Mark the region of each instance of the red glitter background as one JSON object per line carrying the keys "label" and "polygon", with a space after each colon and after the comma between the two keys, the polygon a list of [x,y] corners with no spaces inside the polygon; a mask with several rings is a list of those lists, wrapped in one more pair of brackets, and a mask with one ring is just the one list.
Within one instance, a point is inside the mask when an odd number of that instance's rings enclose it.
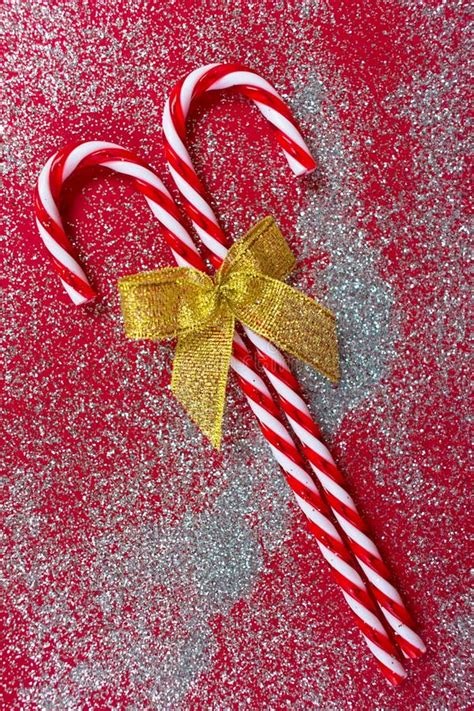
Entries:
{"label": "red glitter background", "polygon": [[[6,385],[2,408],[6,478],[6,567],[3,708],[275,708],[469,708],[467,619],[467,486],[463,476],[468,440],[464,425],[466,411],[464,209],[466,173],[463,150],[466,10],[438,2],[362,2],[340,3],[172,3],[117,2],[112,12],[105,3],[8,3],[3,12],[7,123],[4,187],[5,239],[3,253]],[[160,119],[164,101],[174,83],[190,70],[211,61],[240,61],[270,79],[294,108],[325,175],[310,112],[298,111],[298,97],[315,75],[324,78],[329,121],[337,125],[353,163],[343,166],[358,195],[351,218],[365,230],[365,246],[379,255],[378,277],[390,283],[398,315],[396,350],[378,391],[345,415],[335,431],[329,432],[331,447],[371,525],[429,648],[423,660],[408,664],[409,679],[392,691],[377,671],[292,501],[276,503],[289,509],[276,545],[259,550],[263,561],[244,594],[205,616],[213,647],[194,652],[207,661],[183,682],[178,669],[154,686],[154,670],[180,637],[193,638],[193,615],[182,606],[198,592],[178,578],[171,593],[155,583],[146,616],[140,598],[140,567],[123,588],[119,605],[105,614],[93,576],[104,566],[96,541],[107,539],[110,596],[123,587],[119,571],[127,560],[126,537],[146,524],[171,528],[191,513],[195,523],[218,500],[220,472],[233,467],[232,448],[260,437],[240,394],[232,387],[224,453],[212,453],[181,418],[168,391],[171,348],[127,344],[121,332],[115,281],[122,274],[169,264],[155,222],[124,180],[99,172],[68,186],[63,213],[101,297],[97,303],[78,310],[70,305],[49,267],[34,226],[31,192],[41,166],[56,149],[75,139],[108,139],[138,152],[153,165],[171,188],[162,155]],[[198,166],[226,226],[238,233],[267,211],[276,214],[285,233],[291,235],[300,212],[317,203],[322,177],[293,180],[266,124],[244,100],[218,97],[198,107],[190,135]],[[143,409],[160,422],[161,437],[194,437],[189,448],[157,453],[139,418]],[[311,288],[330,256],[316,252],[301,268]],[[259,478],[259,456],[247,457],[253,497],[264,496],[265,477]],[[425,150],[439,158],[424,187],[414,166]],[[148,486],[137,486],[139,466],[148,460],[158,467],[144,475]],[[249,530],[259,531],[259,508],[247,512]],[[127,451],[140,451],[135,467],[132,458],[115,473]],[[425,97],[434,95],[438,110],[428,111]],[[447,223],[444,241],[431,229]],[[309,393],[313,413],[318,416],[317,395]],[[386,106],[388,97],[398,97],[397,110]],[[415,110],[420,120],[415,129],[410,122]],[[390,214],[390,227],[378,214]]]}

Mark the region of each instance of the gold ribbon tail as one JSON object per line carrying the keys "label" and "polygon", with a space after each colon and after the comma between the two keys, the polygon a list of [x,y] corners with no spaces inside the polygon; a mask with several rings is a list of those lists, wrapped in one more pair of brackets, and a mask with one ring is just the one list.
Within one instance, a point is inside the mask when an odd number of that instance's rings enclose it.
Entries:
{"label": "gold ribbon tail", "polygon": [[279,280],[261,275],[240,272],[228,278],[231,290],[239,280],[238,294],[246,294],[244,299],[234,298],[232,304],[236,319],[283,350],[309,364],[333,382],[338,382],[340,378],[339,361],[335,316],[330,310],[308,296]]}
{"label": "gold ribbon tail", "polygon": [[235,325],[234,318],[231,314],[223,314],[218,324],[211,323],[201,330],[179,335],[173,366],[171,385],[172,392],[184,407],[189,415],[211,442],[216,449],[220,449],[228,372],[232,353],[232,344]]}

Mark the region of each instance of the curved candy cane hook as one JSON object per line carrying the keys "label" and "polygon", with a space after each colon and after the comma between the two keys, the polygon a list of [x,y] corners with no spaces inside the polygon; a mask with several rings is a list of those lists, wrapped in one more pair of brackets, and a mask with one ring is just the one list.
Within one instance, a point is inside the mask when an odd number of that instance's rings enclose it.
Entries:
{"label": "curved candy cane hook", "polygon": [[274,129],[274,133],[293,172],[298,176],[310,173],[316,168],[316,163],[304,141],[292,113],[271,84],[253,71],[240,64],[211,64],[195,70],[180,81],[173,90],[164,110],[163,121],[165,151],[171,173],[185,203],[186,208],[201,239],[209,251],[209,257],[214,267],[218,268],[225,255],[229,243],[206,197],[206,191],[194,170],[190,156],[185,146],[186,134],[186,120],[193,102],[205,93],[224,89],[235,90],[251,99]]}
{"label": "curved candy cane hook", "polygon": [[[286,426],[270,391],[255,369],[252,357],[242,339],[235,333],[231,366],[268,443],[272,452],[307,519],[309,527],[343,594],[367,643],[383,672],[392,684],[396,684],[403,680],[405,672],[397,658],[395,648],[380,621],[378,611],[371,598],[350,554],[332,521],[329,509],[323,500]],[[143,194],[162,227],[164,236],[179,266],[189,266],[204,271],[205,266],[191,238],[183,226],[176,206],[162,182],[152,170],[132,153],[112,143],[90,141],[68,146],[50,158],[40,175],[36,193],[36,216],[41,235],[51,257],[53,266],[74,303],[80,304],[95,296],[64,231],[58,209],[58,200],[63,183],[75,170],[94,165],[104,166],[132,178],[137,189]]]}
{"label": "curved candy cane hook", "polygon": [[65,232],[59,212],[58,204],[63,184],[75,171],[92,166],[102,166],[132,178],[136,188],[143,194],[152,211],[160,223],[177,262],[181,266],[192,266],[197,269],[204,269],[204,264],[193,241],[181,223],[180,213],[171,196],[159,178],[147,165],[131,152],[116,144],[102,141],[90,141],[71,144],[59,151],[49,159],[40,173],[35,193],[35,208],[37,228],[50,257],[54,269],[58,274],[65,289],[73,302],[78,305],[95,298],[96,293],[90,284],[79,262],[74,248]]}
{"label": "curved candy cane hook", "polygon": [[[237,64],[212,64],[193,71],[175,86],[165,107],[163,117],[165,152],[171,174],[182,196],[185,207],[199,236],[210,253],[210,259],[214,267],[218,268],[227,254],[229,243],[208,201],[205,190],[195,171],[186,146],[186,120],[195,102],[207,92],[231,88],[251,98],[276,130],[276,135],[295,174],[300,175],[311,171],[315,164],[288,108],[271,85],[252,70]],[[320,431],[303,399],[299,386],[280,351],[266,340],[246,328],[246,332],[269,379],[276,391],[282,408],[328,498],[331,508],[346,536],[352,550],[369,581],[373,593],[404,655],[414,658],[424,653],[425,645],[414,629],[414,623],[391,579],[391,575],[371,537],[370,530],[358,512],[343,476],[321,439]]]}

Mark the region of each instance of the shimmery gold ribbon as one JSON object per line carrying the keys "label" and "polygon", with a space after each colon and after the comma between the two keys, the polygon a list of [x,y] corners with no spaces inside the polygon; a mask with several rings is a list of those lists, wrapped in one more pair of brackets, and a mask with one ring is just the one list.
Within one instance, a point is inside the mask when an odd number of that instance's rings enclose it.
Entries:
{"label": "shimmery gold ribbon", "polygon": [[339,380],[338,350],[334,315],[327,308],[281,281],[294,269],[295,258],[272,217],[267,217],[259,222],[242,238],[234,244],[214,278],[192,268],[168,268],[124,277],[119,280],[119,289],[126,336],[132,339],[159,340],[178,337],[171,384],[172,391],[191,417],[216,448],[220,446],[226,387],[231,356],[235,320],[239,321],[288,352],[311,365],[334,382]]}

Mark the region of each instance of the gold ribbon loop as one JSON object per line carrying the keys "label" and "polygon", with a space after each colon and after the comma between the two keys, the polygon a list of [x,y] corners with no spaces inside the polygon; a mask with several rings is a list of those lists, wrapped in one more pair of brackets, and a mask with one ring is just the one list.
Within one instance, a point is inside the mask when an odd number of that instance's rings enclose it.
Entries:
{"label": "gold ribbon loop", "polygon": [[126,336],[133,339],[159,340],[174,337],[178,338],[171,383],[172,391],[214,446],[219,448],[221,439],[226,387],[231,356],[235,320],[239,321],[293,355],[308,363],[334,382],[339,381],[339,366],[335,319],[331,311],[282,281],[294,269],[295,258],[272,217],[267,217],[259,222],[241,239],[233,245],[214,279],[192,268],[170,268],[124,277],[119,280],[119,289]]}

